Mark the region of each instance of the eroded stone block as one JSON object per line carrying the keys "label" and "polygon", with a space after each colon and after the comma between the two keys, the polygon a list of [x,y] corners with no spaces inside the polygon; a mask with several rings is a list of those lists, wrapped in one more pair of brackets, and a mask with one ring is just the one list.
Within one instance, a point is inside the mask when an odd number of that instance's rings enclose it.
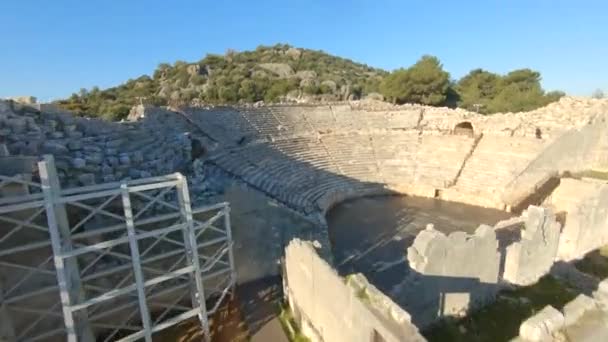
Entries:
{"label": "eroded stone block", "polygon": [[560,234],[560,224],[555,220],[555,216],[551,210],[542,207],[530,206],[522,216],[525,220],[525,229],[521,231],[521,240],[513,243],[506,248],[505,266],[503,278],[511,283],[519,285],[529,285],[534,283],[544,275],[548,273],[552,266],[556,257]]}
{"label": "eroded stone block", "polygon": [[529,318],[521,324],[519,331],[520,337],[528,341],[551,341],[552,335],[564,326],[564,317],[561,312],[560,312],[551,306],[547,306],[535,315]]}
{"label": "eroded stone block", "polygon": [[591,298],[583,294],[581,294],[572,301],[566,304],[562,310],[564,314],[565,321],[565,325],[569,325],[574,323],[580,319],[585,313],[587,311],[597,308],[596,302]]}

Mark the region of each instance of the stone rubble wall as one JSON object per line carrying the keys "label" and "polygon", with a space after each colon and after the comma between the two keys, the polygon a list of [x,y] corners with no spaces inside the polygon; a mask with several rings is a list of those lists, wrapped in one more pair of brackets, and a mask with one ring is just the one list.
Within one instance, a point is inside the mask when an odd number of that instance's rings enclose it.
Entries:
{"label": "stone rubble wall", "polygon": [[405,291],[405,297],[400,302],[411,315],[417,326],[424,327],[445,316],[463,317],[468,311],[493,301],[498,291],[509,284],[520,285],[531,285],[550,272],[556,258],[560,234],[560,226],[551,210],[540,207],[531,206],[519,217],[513,218],[497,223],[494,227],[482,225],[472,234],[457,232],[446,235],[430,226],[419,233],[407,251],[407,259],[412,272],[401,286]]}
{"label": "stone rubble wall", "polygon": [[319,341],[329,342],[350,341],[356,342],[381,341],[392,342],[425,341],[416,328],[409,320],[409,315],[371,285],[360,274],[345,281],[317,253],[311,243],[294,238],[287,247],[285,253],[285,290],[291,310],[304,335],[314,342]]}
{"label": "stone rubble wall", "polygon": [[556,309],[551,306],[547,306],[542,310],[522,323],[519,330],[519,336],[513,340],[523,342],[527,341],[534,342],[538,341],[549,342],[553,341],[557,342],[562,341],[608,341],[608,278],[599,283],[598,289],[592,295],[592,297],[582,294],[578,296],[573,300],[565,305],[561,311]]}
{"label": "stone rubble wall", "polygon": [[604,181],[563,178],[558,186],[549,199],[549,204],[558,212],[566,212],[565,225],[559,243],[558,256],[560,260],[569,261],[581,258],[589,252],[608,244],[608,184]]}
{"label": "stone rubble wall", "polygon": [[0,101],[0,151],[3,156],[41,156],[45,154],[54,154],[59,176],[63,186],[68,187],[137,178],[170,173],[180,170],[190,159],[191,142],[188,135],[189,125],[177,115],[159,108],[145,108],[146,116],[142,121],[134,123],[118,123],[77,117],[52,107],[43,106],[41,111],[34,107],[9,101]]}

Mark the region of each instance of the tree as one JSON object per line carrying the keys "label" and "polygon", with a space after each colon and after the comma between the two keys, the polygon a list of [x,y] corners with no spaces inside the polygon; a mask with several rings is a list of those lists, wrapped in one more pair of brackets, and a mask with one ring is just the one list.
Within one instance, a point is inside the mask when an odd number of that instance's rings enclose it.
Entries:
{"label": "tree", "polygon": [[486,111],[491,101],[496,97],[500,90],[500,76],[482,69],[474,69],[457,82],[455,89],[459,97],[459,106],[469,110],[475,110],[479,109],[482,113]]}
{"label": "tree", "polygon": [[603,99],[605,96],[604,92],[600,89],[599,88],[595,90],[592,95],[592,98],[597,99]]}
{"label": "tree", "polygon": [[428,105],[439,105],[444,103],[446,99],[449,86],[449,73],[443,70],[441,63],[436,57],[425,55],[421,59],[408,69],[398,69],[385,78],[381,86],[381,90],[384,96],[396,103],[416,103]]}

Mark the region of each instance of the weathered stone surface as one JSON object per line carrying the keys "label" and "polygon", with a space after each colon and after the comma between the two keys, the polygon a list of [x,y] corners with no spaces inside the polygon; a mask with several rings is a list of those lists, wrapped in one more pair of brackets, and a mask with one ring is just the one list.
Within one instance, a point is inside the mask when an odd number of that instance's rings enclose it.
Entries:
{"label": "weathered stone surface", "polygon": [[561,312],[550,306],[547,306],[539,312],[525,321],[520,327],[519,333],[522,338],[529,341],[551,341],[552,335],[564,326],[564,318]]}
{"label": "weathered stone surface", "polygon": [[280,77],[288,77],[293,75],[294,74],[293,70],[288,64],[282,63],[262,63],[258,65],[261,69],[267,70],[275,74]]}
{"label": "weathered stone surface", "polygon": [[78,180],[80,184],[84,186],[91,185],[95,184],[95,178],[94,174],[90,173],[86,173],[78,176]]}
{"label": "weathered stone surface", "polygon": [[42,148],[44,153],[49,153],[55,155],[61,155],[69,153],[69,151],[67,147],[63,144],[59,142],[47,141],[43,143]]}
{"label": "weathered stone surface", "polygon": [[[361,288],[366,282],[359,281],[355,285],[356,291],[349,287],[324,260],[318,256],[312,244],[295,239],[290,242],[285,252],[285,264],[288,301],[296,316],[301,318],[302,331],[313,341],[355,341],[368,342],[371,336],[389,342],[425,341],[417,329],[409,320],[409,315],[385,297],[381,297],[375,289],[370,287]],[[370,301],[365,301],[365,293],[371,294]],[[392,313],[387,312],[389,306]]]}
{"label": "weathered stone surface", "polygon": [[70,140],[67,145],[68,148],[73,151],[77,150],[81,150],[82,148],[82,142],[78,140]]}
{"label": "weathered stone surface", "polygon": [[551,197],[551,203],[557,211],[566,213],[566,220],[559,244],[558,255],[560,259],[568,261],[582,257],[587,253],[602,246],[608,244],[608,229],[605,228],[608,221],[608,184],[574,179],[564,178]]}
{"label": "weathered stone surface", "polygon": [[86,160],[85,160],[81,158],[74,158],[71,163],[74,168],[77,169],[82,169],[84,168],[86,164]]}
{"label": "weathered stone surface", "polygon": [[95,164],[101,164],[103,160],[103,154],[101,153],[93,153],[86,155],[85,159],[86,159],[88,163]]}
{"label": "weathered stone surface", "polygon": [[5,157],[10,155],[10,153],[6,144],[0,144],[0,157]]}
{"label": "weathered stone surface", "polygon": [[131,163],[129,155],[123,154],[119,156],[119,160],[120,164],[125,165],[129,165]]}
{"label": "weathered stone surface", "polygon": [[596,291],[594,291],[593,295],[594,299],[598,301],[601,306],[605,309],[608,310],[608,278],[606,278],[598,284],[598,287]]}
{"label": "weathered stone surface", "polygon": [[414,272],[406,285],[408,297],[403,303],[414,319],[418,326],[426,326],[442,316],[463,316],[468,310],[479,306],[493,299],[498,289],[498,280],[500,255],[498,251],[498,243],[493,227],[482,225],[471,235],[461,232],[456,232],[447,236],[442,233],[431,228],[420,232],[407,252],[407,258],[411,267]]}
{"label": "weathered stone surface", "polygon": [[520,232],[520,236],[521,240],[510,245],[506,248],[505,267],[503,278],[511,283],[519,285],[529,285],[535,283],[541,277],[549,272],[556,258],[558,245],[560,237],[560,225],[556,220],[552,210],[534,206],[530,206],[522,216],[525,220],[525,229]]}
{"label": "weathered stone surface", "polygon": [[563,309],[565,325],[573,324],[579,320],[586,312],[592,310],[597,309],[596,302],[591,298],[583,294],[581,294],[572,301],[566,304]]}

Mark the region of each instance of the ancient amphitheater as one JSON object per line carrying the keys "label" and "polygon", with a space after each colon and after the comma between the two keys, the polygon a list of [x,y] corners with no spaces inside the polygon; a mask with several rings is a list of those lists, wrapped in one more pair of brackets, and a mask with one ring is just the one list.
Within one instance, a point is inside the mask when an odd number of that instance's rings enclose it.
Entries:
{"label": "ancient amphitheater", "polygon": [[[237,283],[243,283],[282,273],[289,304],[304,334],[316,341],[370,341],[386,341],[425,340],[418,332],[445,316],[462,316],[494,301],[500,290],[535,285],[546,273],[573,281],[582,294],[559,311],[550,307],[522,323],[519,339],[540,340],[563,334],[590,341],[607,332],[597,328],[607,322],[608,281],[574,270],[574,261],[608,243],[608,185],[603,177],[608,169],[608,100],[564,98],[558,102],[528,113],[508,113],[486,116],[461,110],[411,105],[396,106],[381,102],[365,101],[317,105],[288,105],[167,109],[141,106],[133,109],[128,123],[110,123],[74,117],[48,105],[31,106],[0,101],[1,146],[3,175],[30,174],[34,161],[44,154],[54,154],[62,187],[71,188],[183,172],[188,177],[194,205],[226,201],[231,203]],[[356,274],[345,282],[332,268],[337,266],[326,215],[340,202],[375,195],[408,195],[502,211],[507,219],[449,234],[440,227],[422,225],[409,233],[412,237],[400,246],[408,270],[392,289]],[[579,325],[590,324],[600,335],[587,334]],[[0,272],[11,272],[7,265]]]}

